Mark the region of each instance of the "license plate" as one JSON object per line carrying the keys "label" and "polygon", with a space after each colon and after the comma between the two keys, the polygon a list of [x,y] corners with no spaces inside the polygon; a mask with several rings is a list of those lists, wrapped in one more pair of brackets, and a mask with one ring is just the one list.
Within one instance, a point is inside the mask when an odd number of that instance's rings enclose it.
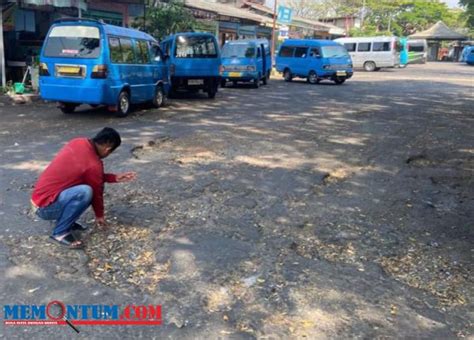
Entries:
{"label": "license plate", "polygon": [[71,74],[79,74],[80,72],[80,67],[70,67],[62,66],[58,68],[58,70],[60,73]]}
{"label": "license plate", "polygon": [[338,76],[346,76],[346,71],[337,71],[336,74]]}
{"label": "license plate", "polygon": [[236,78],[241,77],[241,72],[229,72],[229,77],[234,78]]}
{"label": "license plate", "polygon": [[189,79],[188,81],[188,85],[202,85],[204,84],[204,80],[202,79]]}

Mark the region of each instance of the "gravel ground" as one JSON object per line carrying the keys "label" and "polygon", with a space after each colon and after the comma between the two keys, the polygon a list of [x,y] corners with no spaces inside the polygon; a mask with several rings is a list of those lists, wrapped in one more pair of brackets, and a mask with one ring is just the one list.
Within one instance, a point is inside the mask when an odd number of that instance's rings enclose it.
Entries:
{"label": "gravel ground", "polygon": [[[248,339],[309,338],[420,338],[441,339],[470,337],[473,331],[473,269],[474,68],[458,64],[434,63],[372,73],[360,72],[340,87],[327,82],[312,86],[301,80],[288,83],[276,78],[258,90],[243,86],[222,89],[214,101],[198,94],[175,99],[159,111],[141,105],[126,119],[115,118],[102,109],[80,108],[76,114],[63,115],[51,104],[14,105],[0,102],[0,221],[0,266],[4,274],[0,279],[2,304],[44,304],[57,299],[69,304],[162,304],[164,325],[156,327],[82,327],[78,338],[217,338]],[[108,171],[138,171],[137,182],[106,186],[106,211],[112,227],[105,231],[93,228],[91,211],[82,220],[92,228],[83,235],[88,245],[85,251],[66,251],[46,241],[52,226],[29,215],[28,204],[31,188],[39,174],[62,145],[75,136],[91,136],[104,126],[116,127],[123,136],[122,146],[104,162]],[[70,338],[73,330],[53,327],[0,327],[0,338]]]}

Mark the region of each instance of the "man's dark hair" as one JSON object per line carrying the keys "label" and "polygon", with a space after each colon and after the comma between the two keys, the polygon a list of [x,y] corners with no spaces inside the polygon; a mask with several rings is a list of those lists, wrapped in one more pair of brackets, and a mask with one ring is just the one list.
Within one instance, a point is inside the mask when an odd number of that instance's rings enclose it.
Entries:
{"label": "man's dark hair", "polygon": [[92,139],[95,144],[102,145],[106,144],[112,146],[112,151],[119,147],[121,143],[121,138],[118,132],[114,129],[109,127],[106,127],[99,131],[96,136]]}

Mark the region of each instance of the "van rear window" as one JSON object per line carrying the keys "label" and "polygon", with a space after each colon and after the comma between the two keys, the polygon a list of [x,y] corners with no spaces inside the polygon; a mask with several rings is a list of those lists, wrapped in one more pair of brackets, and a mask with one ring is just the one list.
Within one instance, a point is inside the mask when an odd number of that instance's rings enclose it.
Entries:
{"label": "van rear window", "polygon": [[185,36],[181,35],[176,37],[176,42],[175,57],[180,58],[217,58],[218,54],[216,44],[213,38],[209,36]]}
{"label": "van rear window", "polygon": [[44,55],[48,57],[93,58],[97,58],[100,54],[100,33],[98,27],[86,26],[74,26],[57,26],[52,29],[46,41],[46,44],[44,48]]}

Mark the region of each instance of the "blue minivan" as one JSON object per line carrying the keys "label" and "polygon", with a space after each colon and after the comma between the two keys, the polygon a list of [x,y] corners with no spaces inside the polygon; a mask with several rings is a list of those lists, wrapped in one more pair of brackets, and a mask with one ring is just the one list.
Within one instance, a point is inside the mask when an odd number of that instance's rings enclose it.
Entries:
{"label": "blue minivan", "polygon": [[465,58],[466,63],[470,65],[474,65],[474,46],[469,46],[466,51]]}
{"label": "blue minivan", "polygon": [[333,81],[338,85],[343,83],[353,75],[353,67],[351,58],[344,46],[332,41],[328,40],[292,39],[287,39],[281,46],[276,59],[276,70],[283,73],[285,81],[290,81],[295,77],[306,78],[309,83],[314,84],[318,83],[325,78]]}
{"label": "blue minivan", "polygon": [[251,82],[257,89],[262,81],[265,86],[270,78],[271,68],[271,53],[268,39],[249,39],[247,40],[240,40],[230,41],[225,44],[222,49],[222,75],[221,86],[225,87],[227,81],[231,81],[235,84],[238,82]]}
{"label": "blue minivan", "polygon": [[164,102],[169,86],[166,65],[160,50],[158,42],[148,34],[136,30],[105,24],[99,21],[84,19],[60,19],[52,25],[44,42],[40,59],[40,94],[43,99],[53,101],[59,101],[60,109],[65,113],[72,113],[79,104],[89,104],[93,106],[105,105],[119,116],[125,116],[129,113],[131,104],[151,101],[156,107],[160,107]]}
{"label": "blue minivan", "polygon": [[220,51],[215,36],[208,33],[176,33],[165,38],[161,43],[161,48],[165,54],[166,62],[169,68],[170,84],[170,93],[173,94],[178,91],[184,89],[192,92],[196,92],[202,90],[207,93],[209,98],[214,98],[218,90],[218,86],[220,81],[221,63],[221,58]]}

